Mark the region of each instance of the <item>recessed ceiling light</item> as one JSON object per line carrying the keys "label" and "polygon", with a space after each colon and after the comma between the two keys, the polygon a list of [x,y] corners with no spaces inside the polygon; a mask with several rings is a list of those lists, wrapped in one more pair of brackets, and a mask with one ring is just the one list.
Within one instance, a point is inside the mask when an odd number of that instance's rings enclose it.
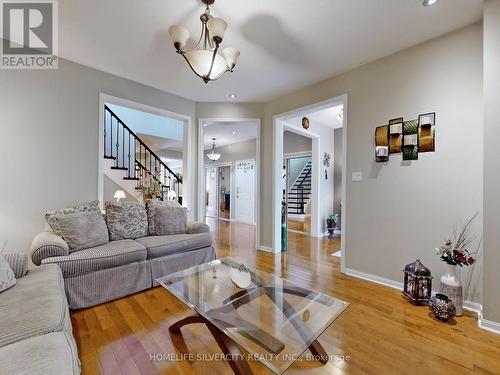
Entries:
{"label": "recessed ceiling light", "polygon": [[436,4],[439,0],[424,0],[423,2],[423,6],[428,7]]}
{"label": "recessed ceiling light", "polygon": [[237,133],[234,131],[231,133],[234,135]]}
{"label": "recessed ceiling light", "polygon": [[237,95],[233,93],[230,93],[229,96],[230,99],[235,100],[237,97]]}

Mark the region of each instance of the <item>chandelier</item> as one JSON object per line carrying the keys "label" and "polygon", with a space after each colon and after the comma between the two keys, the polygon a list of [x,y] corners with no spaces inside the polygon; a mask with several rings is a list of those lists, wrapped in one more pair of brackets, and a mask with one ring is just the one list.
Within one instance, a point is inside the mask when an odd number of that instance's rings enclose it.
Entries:
{"label": "chandelier", "polygon": [[206,83],[220,78],[224,73],[233,71],[240,53],[236,48],[226,48],[222,50],[223,57],[218,52],[223,39],[227,24],[222,18],[212,17],[210,14],[210,7],[216,0],[201,0],[206,6],[205,12],[200,16],[201,26],[201,34],[197,43],[193,49],[188,51],[184,49],[190,36],[189,32],[185,27],[176,25],[170,27],[169,32],[177,53],[184,57],[186,61],[195,74],[199,77]]}
{"label": "chandelier", "polygon": [[220,153],[215,152],[216,144],[216,138],[212,138],[212,148],[211,152],[206,155],[208,159],[212,161],[216,161],[220,159],[221,155]]}

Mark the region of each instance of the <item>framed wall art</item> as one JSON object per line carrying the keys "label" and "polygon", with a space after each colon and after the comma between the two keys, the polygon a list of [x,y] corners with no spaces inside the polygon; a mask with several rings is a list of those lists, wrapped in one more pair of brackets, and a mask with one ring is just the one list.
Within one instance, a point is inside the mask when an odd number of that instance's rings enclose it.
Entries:
{"label": "framed wall art", "polygon": [[436,117],[436,113],[428,113],[426,114],[419,115],[418,125],[419,125],[418,131],[419,145],[419,152],[423,153],[428,152],[435,152],[435,131]]}
{"label": "framed wall art", "polygon": [[403,118],[396,118],[398,119],[393,119],[389,121],[389,154],[401,153],[402,149],[403,131]]}
{"label": "framed wall art", "polygon": [[419,144],[418,139],[418,120],[410,120],[412,121],[407,121],[403,123],[403,147],[402,145],[403,160],[418,160],[418,149],[419,151],[418,144]]}

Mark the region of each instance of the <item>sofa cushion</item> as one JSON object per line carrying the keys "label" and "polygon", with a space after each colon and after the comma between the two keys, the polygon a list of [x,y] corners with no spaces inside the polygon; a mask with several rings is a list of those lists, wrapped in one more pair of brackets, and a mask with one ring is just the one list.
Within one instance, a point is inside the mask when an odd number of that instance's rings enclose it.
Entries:
{"label": "sofa cushion", "polygon": [[22,253],[5,253],[3,255],[13,272],[16,279],[24,277],[28,271],[28,259],[26,254]]}
{"label": "sofa cushion", "polygon": [[78,355],[76,345],[73,338],[68,333],[57,332],[31,338],[0,348],[0,374],[19,375],[75,375],[80,374],[80,369]]}
{"label": "sofa cushion", "polygon": [[110,242],[104,245],[78,251],[65,256],[61,256],[43,259],[41,264],[56,264],[60,267],[65,278],[89,273],[104,269],[116,267],[135,262],[146,260],[147,254],[145,247],[141,244],[132,240],[120,240]]}
{"label": "sofa cushion", "polygon": [[187,226],[187,209],[184,207],[158,207],[156,211],[155,219],[156,235],[163,236],[163,235],[186,234],[188,233]]}
{"label": "sofa cushion", "polygon": [[105,202],[106,220],[109,232],[109,237],[110,241],[126,239],[134,239],[146,236],[148,231],[147,226],[147,216],[145,208],[143,204],[135,202]]}
{"label": "sofa cushion", "polygon": [[108,229],[101,213],[99,212],[78,212],[71,214],[57,214],[53,216],[53,223],[52,227],[55,233],[63,238],[68,245],[70,252],[76,251],[101,245],[109,242]]}
{"label": "sofa cushion", "polygon": [[14,275],[14,273],[6,259],[5,259],[3,255],[0,254],[0,292],[2,292],[12,287],[16,284],[16,279]]}
{"label": "sofa cushion", "polygon": [[55,221],[54,216],[62,214],[72,214],[82,212],[100,212],[99,201],[96,200],[92,202],[62,209],[49,212],[46,213],[45,216],[47,222],[53,231],[53,226],[55,225]]}
{"label": "sofa cushion", "polygon": [[68,309],[64,289],[63,279],[59,268],[54,265],[47,265],[30,270],[26,276],[17,280],[16,285],[0,294],[0,347],[28,338],[52,332],[64,331],[68,324]]}
{"label": "sofa cushion", "polygon": [[148,232],[150,236],[156,235],[156,228],[155,223],[156,209],[162,207],[181,207],[179,203],[175,201],[161,201],[157,199],[152,199],[154,200],[150,200],[146,203],[146,207],[148,222]]}
{"label": "sofa cushion", "polygon": [[136,241],[142,244],[146,247],[149,260],[150,258],[156,258],[168,255],[196,250],[204,247],[211,246],[211,237],[209,233],[200,233],[198,234],[182,234],[162,236],[150,236],[138,239]]}

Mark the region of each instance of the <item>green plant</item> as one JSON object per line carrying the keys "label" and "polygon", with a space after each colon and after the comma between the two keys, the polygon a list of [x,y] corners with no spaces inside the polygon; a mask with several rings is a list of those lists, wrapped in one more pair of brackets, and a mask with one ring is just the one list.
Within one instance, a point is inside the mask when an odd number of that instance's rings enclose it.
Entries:
{"label": "green plant", "polygon": [[329,220],[333,220],[335,222],[339,221],[338,220],[338,214],[331,214],[326,218]]}

